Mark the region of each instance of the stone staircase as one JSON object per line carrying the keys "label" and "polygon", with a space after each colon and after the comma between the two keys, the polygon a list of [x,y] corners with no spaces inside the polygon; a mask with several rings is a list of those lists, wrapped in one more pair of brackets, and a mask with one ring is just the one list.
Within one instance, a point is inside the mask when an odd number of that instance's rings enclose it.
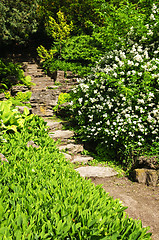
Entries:
{"label": "stone staircase", "polygon": [[[47,124],[49,130],[49,134],[51,138],[57,141],[57,146],[60,152],[64,154],[66,159],[76,165],[74,166],[85,165],[74,169],[79,172],[82,177],[103,177],[101,178],[107,177],[114,176],[118,174],[115,170],[109,167],[95,166],[90,166],[89,162],[93,161],[93,158],[90,156],[83,155],[84,149],[83,144],[79,143],[75,140],[75,133],[67,129],[66,131],[66,126],[70,126],[69,122],[54,120],[55,112],[54,114],[53,108],[57,105],[59,93],[66,93],[70,92],[73,87],[77,84],[77,76],[74,76],[70,71],[66,73],[66,77],[63,71],[59,71],[55,72],[52,76],[47,76],[42,69],[37,63],[34,59],[30,58],[26,61],[26,57],[22,60],[21,56],[15,60],[22,65],[25,76],[30,75],[34,84],[31,88],[32,94],[30,101],[31,107],[30,111],[35,114],[43,118]],[[17,85],[10,90],[15,93],[12,95],[16,95],[18,91],[24,92],[29,90],[26,86],[19,86]],[[27,146],[32,145],[34,147],[38,147],[33,141],[29,141]],[[23,107],[19,107],[19,111],[23,112]],[[3,100],[5,96],[2,96],[2,100]]]}
{"label": "stone staircase", "polygon": [[89,156],[85,156],[81,154],[84,150],[83,145],[76,142],[74,138],[75,136],[75,135],[74,131],[70,130],[63,130],[63,126],[64,127],[66,122],[61,121],[61,122],[54,121],[46,118],[43,119],[47,122],[47,125],[49,129],[49,136],[56,141],[59,141],[58,147],[61,153],[62,151],[68,161],[69,160],[73,163],[87,163],[93,160],[93,158]]}
{"label": "stone staircase", "polygon": [[76,78],[70,71],[66,73],[66,77],[63,71],[58,71],[54,73],[51,77],[47,76],[44,72],[35,61],[31,60],[33,61],[23,62],[23,68],[26,76],[28,75],[32,77],[32,81],[35,85],[31,86],[32,96],[30,100],[32,111],[32,113],[36,114],[42,117],[47,123],[49,130],[49,136],[54,140],[59,142],[58,147],[60,151],[64,154],[66,159],[71,161],[73,163],[87,164],[89,162],[93,160],[93,157],[81,155],[84,150],[83,145],[76,142],[74,138],[76,134],[70,130],[63,130],[69,123],[62,121],[53,120],[52,118],[55,114],[53,110],[57,103],[59,94],[62,92],[70,92],[73,87],[77,84]]}
{"label": "stone staircase", "polygon": [[26,62],[22,62],[26,77],[27,75],[31,76],[32,80],[32,81],[35,85],[31,87],[32,95],[30,101],[32,108],[32,112],[42,117],[48,117],[53,116],[54,112],[53,113],[53,108],[57,105],[58,99],[59,94],[62,93],[69,92],[77,82],[75,77],[73,76],[71,72],[67,72],[65,78],[64,73],[64,71],[58,71],[51,76],[51,77],[47,76],[44,72],[34,60]]}

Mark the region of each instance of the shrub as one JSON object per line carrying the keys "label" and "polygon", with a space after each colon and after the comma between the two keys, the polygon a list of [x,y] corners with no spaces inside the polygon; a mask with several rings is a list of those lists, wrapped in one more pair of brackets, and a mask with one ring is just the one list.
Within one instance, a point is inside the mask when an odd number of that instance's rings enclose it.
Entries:
{"label": "shrub", "polygon": [[[74,36],[70,36],[67,40],[63,38],[63,42],[60,48],[58,41],[54,38],[53,44],[50,50],[40,47],[38,49],[38,53],[42,60],[44,60],[43,63],[44,68],[52,72],[56,70],[63,70],[65,71],[70,70],[75,72],[81,75],[86,75],[91,72],[91,67],[93,67],[103,54],[105,52],[111,49],[115,49],[117,45],[122,45],[125,43],[125,39],[123,42],[118,38],[124,38],[130,26],[135,26],[136,29],[138,29],[138,34],[140,33],[142,22],[143,22],[144,14],[140,13],[140,11],[136,9],[136,5],[130,4],[125,4],[121,3],[118,8],[112,4],[108,3],[102,3],[96,10],[103,20],[103,24],[99,26],[96,22],[96,24],[90,21],[87,21],[87,27],[92,30],[87,32],[87,33]],[[49,31],[50,35],[56,36],[50,32],[56,33],[53,27],[53,31]],[[59,30],[56,30],[58,35],[59,31],[62,30],[59,23]],[[63,37],[63,32],[60,36]],[[68,29],[69,25],[65,28]],[[51,23],[48,21],[48,25]],[[69,16],[66,17],[69,18]]]}
{"label": "shrub", "polygon": [[37,31],[38,24],[37,19],[37,1],[35,0],[30,0],[26,1],[22,0],[21,1],[17,0],[1,0],[0,5],[0,11],[1,15],[0,22],[0,46],[3,42],[3,44],[18,43],[16,44],[23,43],[28,39],[31,34]]}
{"label": "shrub", "polygon": [[0,85],[1,87],[0,92],[7,89],[10,89],[12,85],[21,84],[23,84],[29,87],[32,85],[31,81],[31,77],[29,76],[24,77],[24,72],[19,64],[15,64],[11,62],[5,61],[1,59],[0,60]]}
{"label": "shrub", "polygon": [[119,49],[110,51],[98,62],[91,75],[84,79],[80,79],[78,88],[74,92],[74,106],[73,104],[74,115],[80,127],[78,132],[83,140],[90,140],[95,141],[98,145],[98,150],[111,149],[110,151],[118,158],[129,161],[128,156],[131,162],[135,149],[142,149],[142,151],[153,143],[158,141],[159,132],[159,93],[158,95],[159,88],[158,71],[159,63],[158,59],[159,53],[157,33],[158,32],[159,24],[157,12],[159,11],[157,5],[153,4],[148,21],[146,18],[146,25],[141,28],[143,32],[142,38],[140,38],[137,31],[132,26],[126,37],[124,45],[119,44]]}
{"label": "shrub", "polygon": [[59,94],[57,105],[52,109],[55,111],[57,111],[59,106],[60,105],[66,103],[70,101],[71,97],[69,93],[60,93],[60,96]]}

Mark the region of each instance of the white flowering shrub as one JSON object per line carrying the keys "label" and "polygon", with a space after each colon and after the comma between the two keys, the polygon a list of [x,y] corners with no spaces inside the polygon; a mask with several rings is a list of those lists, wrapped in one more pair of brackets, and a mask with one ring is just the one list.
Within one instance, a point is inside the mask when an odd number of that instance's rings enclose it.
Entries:
{"label": "white flowering shrub", "polygon": [[99,147],[106,151],[108,149],[117,156],[124,157],[131,156],[136,149],[145,149],[149,146],[152,146],[153,142],[157,142],[159,138],[159,40],[159,16],[159,7],[153,4],[148,23],[142,27],[143,31],[143,38],[138,38],[134,28],[131,28],[126,37],[124,46],[119,49],[111,51],[105,54],[92,71],[94,73],[83,79],[79,79],[79,84],[73,93],[73,103],[72,107],[74,114],[79,126],[79,134],[83,140],[95,141]]}

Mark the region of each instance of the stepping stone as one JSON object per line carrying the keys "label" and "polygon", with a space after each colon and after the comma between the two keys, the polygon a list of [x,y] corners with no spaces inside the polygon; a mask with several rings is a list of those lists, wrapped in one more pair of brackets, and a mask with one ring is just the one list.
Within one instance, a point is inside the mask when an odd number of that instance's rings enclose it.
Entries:
{"label": "stepping stone", "polygon": [[71,144],[62,145],[58,147],[60,151],[65,150],[69,152],[67,153],[73,154],[77,154],[83,151],[84,150],[82,145],[76,144],[75,144],[69,143]]}
{"label": "stepping stone", "polygon": [[62,127],[63,126],[61,122],[54,122],[51,120],[45,120],[44,118],[45,122],[47,122],[47,125],[45,126],[48,126],[50,131],[52,130],[59,129],[59,131]]}
{"label": "stepping stone", "polygon": [[53,139],[58,139],[65,140],[70,138],[74,136],[74,132],[69,130],[55,130],[53,134],[49,134],[49,136]]}
{"label": "stepping stone", "polygon": [[76,169],[75,169],[78,173],[79,171],[80,176],[85,177],[100,177],[102,178],[114,176],[119,174],[112,168],[108,167],[103,167],[91,166],[87,166],[85,167],[80,167]]}
{"label": "stepping stone", "polygon": [[93,160],[93,158],[89,156],[75,156],[73,160],[70,162],[75,163],[87,163]]}

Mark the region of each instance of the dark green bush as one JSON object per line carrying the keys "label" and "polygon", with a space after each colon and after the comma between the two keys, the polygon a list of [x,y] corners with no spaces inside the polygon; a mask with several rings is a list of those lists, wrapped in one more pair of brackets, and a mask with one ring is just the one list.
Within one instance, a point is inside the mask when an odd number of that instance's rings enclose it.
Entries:
{"label": "dark green bush", "polygon": [[37,1],[35,0],[27,0],[29,1],[21,0],[1,0],[0,3],[0,45],[3,44],[8,45],[6,44],[14,43],[18,44],[20,43],[24,43],[29,38],[30,34],[31,34],[37,31],[38,22],[37,21]]}

